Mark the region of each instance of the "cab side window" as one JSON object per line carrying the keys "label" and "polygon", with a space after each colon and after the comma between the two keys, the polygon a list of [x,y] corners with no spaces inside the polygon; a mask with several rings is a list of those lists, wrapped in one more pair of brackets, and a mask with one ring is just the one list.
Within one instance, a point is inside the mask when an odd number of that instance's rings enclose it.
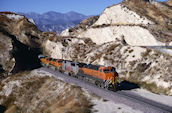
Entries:
{"label": "cab side window", "polygon": [[58,63],[62,63],[64,61],[60,60],[59,59]]}
{"label": "cab side window", "polygon": [[71,63],[72,66],[75,66],[75,63]]}
{"label": "cab side window", "polygon": [[108,69],[104,69],[104,73],[110,73],[110,70]]}

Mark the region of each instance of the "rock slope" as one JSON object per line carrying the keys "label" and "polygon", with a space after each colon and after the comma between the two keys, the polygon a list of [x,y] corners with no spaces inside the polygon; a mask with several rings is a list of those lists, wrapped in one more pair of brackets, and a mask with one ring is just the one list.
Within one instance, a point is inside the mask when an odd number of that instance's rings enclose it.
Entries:
{"label": "rock slope", "polygon": [[25,112],[30,113],[34,112],[41,113],[50,113],[62,113],[66,112],[79,113],[85,113],[83,112],[89,113],[91,110],[91,105],[92,105],[88,98],[87,98],[81,88],[76,86],[71,85],[60,80],[55,79],[52,74],[48,73],[44,71],[36,70],[32,70],[34,71],[27,71],[13,75],[3,80],[0,84],[0,105],[2,105],[6,108],[6,112],[9,113]]}
{"label": "rock slope", "polygon": [[[54,41],[47,41],[45,47],[48,52],[47,56],[48,55],[55,58],[61,58],[88,63],[115,66],[120,75],[121,78],[133,82],[138,83],[142,87],[146,88],[156,93],[161,93],[169,95],[172,95],[172,80],[170,79],[172,76],[172,71],[170,67],[172,66],[172,59],[171,61],[172,54],[171,43],[172,45],[171,22],[171,10],[169,7],[169,3],[167,2],[162,3],[156,2],[149,3],[144,1],[130,0],[116,5],[111,6],[105,9],[99,17],[95,21],[91,21],[92,23],[87,25],[87,27],[75,27],[72,29],[64,30],[61,34],[62,37]],[[154,16],[158,14],[161,16]],[[88,23],[87,19],[85,23]],[[54,53],[59,53],[59,55]]]}
{"label": "rock slope", "polygon": [[[0,12],[0,58],[0,62],[1,70],[7,74],[11,73],[12,72],[17,72],[21,70],[30,69],[37,67],[39,62],[37,58],[37,55],[41,53],[41,51],[42,43],[45,37],[45,33],[40,32],[34,24],[29,20],[23,16],[15,14],[16,13],[6,12]],[[5,74],[0,74],[3,75]]]}
{"label": "rock slope", "polygon": [[[0,84],[0,105],[3,106],[4,111],[6,109],[5,113],[19,113],[17,112],[24,113],[22,112],[31,113],[35,112],[38,113],[104,113],[105,111],[109,113],[119,112],[128,113],[143,113],[139,110],[133,109],[132,107],[119,103],[115,103],[97,96],[78,86],[75,86],[64,82],[62,78],[58,77],[54,78],[55,75],[39,69],[36,69],[31,71],[27,71],[13,75],[3,80]],[[2,110],[1,108],[0,111]]]}

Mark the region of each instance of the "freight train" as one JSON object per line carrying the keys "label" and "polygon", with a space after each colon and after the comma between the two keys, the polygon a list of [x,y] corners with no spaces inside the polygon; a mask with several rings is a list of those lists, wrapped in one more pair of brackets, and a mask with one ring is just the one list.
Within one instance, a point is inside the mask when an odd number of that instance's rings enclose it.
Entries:
{"label": "freight train", "polygon": [[119,83],[118,78],[118,73],[117,73],[115,68],[110,66],[106,67],[107,66],[98,65],[94,65],[82,63],[70,61],[68,60],[58,59],[54,59],[43,55],[39,55],[38,58],[39,58],[42,65],[43,66],[51,68],[58,71],[62,73],[64,73],[68,75],[82,80],[87,81],[96,85],[103,88],[110,90],[117,91]]}

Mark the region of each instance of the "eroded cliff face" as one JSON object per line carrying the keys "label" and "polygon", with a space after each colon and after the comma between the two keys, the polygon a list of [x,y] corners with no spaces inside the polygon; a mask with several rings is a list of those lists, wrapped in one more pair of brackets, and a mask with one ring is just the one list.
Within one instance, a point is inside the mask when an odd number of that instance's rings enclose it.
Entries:
{"label": "eroded cliff face", "polygon": [[[61,80],[57,80],[57,78],[52,77],[53,75],[44,71],[38,69],[34,70],[33,69],[37,68],[41,65],[37,56],[42,53],[46,53],[50,54],[49,51],[45,51],[44,47],[49,48],[50,46],[53,50],[53,44],[49,46],[45,46],[46,42],[50,40],[54,42],[57,38],[57,34],[48,32],[43,32],[39,31],[33,23],[23,16],[8,12],[0,12],[0,82],[0,110],[2,107],[4,111],[8,113],[21,112],[39,112],[37,113],[46,112],[58,113],[71,112],[79,113],[82,112],[91,112],[92,105],[82,89],[76,86],[71,85],[66,83]],[[53,54],[56,55],[56,53]],[[58,54],[61,55],[61,53]]]}
{"label": "eroded cliff face", "polygon": [[13,63],[15,63],[15,59],[10,56],[10,52],[13,48],[12,44],[12,40],[10,39],[6,36],[1,33],[0,32],[1,37],[0,38],[0,52],[1,52],[0,56],[0,60],[1,64],[0,62],[1,68],[0,74],[1,76],[0,75],[1,78],[6,75],[5,74],[4,72],[6,71],[8,72],[12,71],[13,68],[15,64]]}
{"label": "eroded cliff face", "polygon": [[[48,51],[50,52],[49,55],[55,58],[61,58],[76,61],[88,63],[105,65],[109,66],[110,65],[116,67],[122,80],[123,79],[140,84],[140,86],[148,89],[156,93],[161,93],[169,95],[172,95],[172,80],[170,79],[172,76],[172,71],[170,67],[172,66],[172,59],[171,61],[172,53],[171,46],[172,42],[171,25],[171,15],[168,13],[172,10],[164,3],[159,3],[157,2],[149,3],[142,1],[139,3],[134,3],[138,1],[130,0],[132,1],[126,1],[120,4],[114,5],[105,9],[99,17],[94,21],[86,27],[76,27],[72,29],[66,30],[61,34],[62,38],[57,39],[59,40],[45,42]],[[47,47],[53,44],[53,48]],[[160,16],[155,16],[159,12]],[[56,55],[55,53],[60,53],[60,55]],[[159,21],[158,18],[163,18]]]}
{"label": "eroded cliff face", "polygon": [[62,36],[70,35],[79,37],[83,38],[84,37],[88,37],[92,39],[96,44],[101,44],[105,42],[116,41],[117,38],[119,38],[123,37],[125,40],[129,45],[138,46],[150,46],[169,45],[170,42],[172,42],[171,25],[171,10],[167,6],[157,2],[151,4],[142,1],[138,2],[137,0],[132,0],[128,2],[123,2],[123,3],[106,8],[97,21],[86,29],[82,29],[82,28],[75,30],[77,31],[67,33],[63,32],[62,31]]}
{"label": "eroded cliff face", "polygon": [[171,77],[172,73],[171,67],[172,63],[171,56],[167,54],[162,53],[157,50],[144,47],[132,46],[128,45],[125,41],[122,40],[105,43],[101,45],[97,45],[88,38],[84,38],[70,37],[64,38],[63,36],[62,40],[56,42],[50,41],[49,40],[46,44],[46,50],[50,53],[46,55],[48,55],[54,58],[61,58],[69,60],[83,62],[88,64],[93,63],[91,64],[96,64],[116,67],[117,71],[119,74],[121,79],[123,80],[127,80],[132,82],[137,83],[142,87],[146,88],[156,93],[161,93],[169,95],[171,95],[172,91],[171,89],[172,83]]}
{"label": "eroded cliff face", "polygon": [[11,35],[15,36],[17,40],[24,44],[28,45],[29,46],[37,48],[41,46],[42,36],[41,38],[41,33],[34,24],[34,23],[23,16],[22,15],[18,15],[14,13],[6,12],[1,12],[0,14],[1,24],[0,23],[1,30],[0,28],[1,32],[2,32],[6,35],[10,34]]}
{"label": "eroded cliff face", "polygon": [[44,37],[40,31],[38,30],[37,29],[35,25],[26,18],[23,16],[8,12],[0,12],[0,53],[1,51],[0,58],[0,63],[2,72],[4,72],[5,73],[1,73],[2,77],[9,74],[9,73],[16,72],[23,70],[33,69],[37,67],[39,67],[39,62],[37,58],[37,56],[41,53],[42,49],[41,51],[42,42]]}

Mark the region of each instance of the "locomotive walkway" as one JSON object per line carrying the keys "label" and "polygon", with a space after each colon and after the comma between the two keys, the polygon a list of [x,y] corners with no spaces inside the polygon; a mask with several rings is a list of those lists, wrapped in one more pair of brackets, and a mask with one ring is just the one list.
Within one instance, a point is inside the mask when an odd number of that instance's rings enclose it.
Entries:
{"label": "locomotive walkway", "polygon": [[52,73],[57,79],[63,79],[63,81],[68,83],[77,85],[82,87],[83,88],[88,90],[88,92],[96,94],[96,95],[106,99],[109,100],[114,101],[116,103],[120,104],[124,104],[133,108],[141,111],[145,113],[172,113],[172,107],[162,104],[146,98],[140,96],[131,92],[127,91],[119,91],[115,92],[103,89],[98,87],[94,85],[81,80],[67,75],[61,73],[48,68],[43,67],[39,69]]}

